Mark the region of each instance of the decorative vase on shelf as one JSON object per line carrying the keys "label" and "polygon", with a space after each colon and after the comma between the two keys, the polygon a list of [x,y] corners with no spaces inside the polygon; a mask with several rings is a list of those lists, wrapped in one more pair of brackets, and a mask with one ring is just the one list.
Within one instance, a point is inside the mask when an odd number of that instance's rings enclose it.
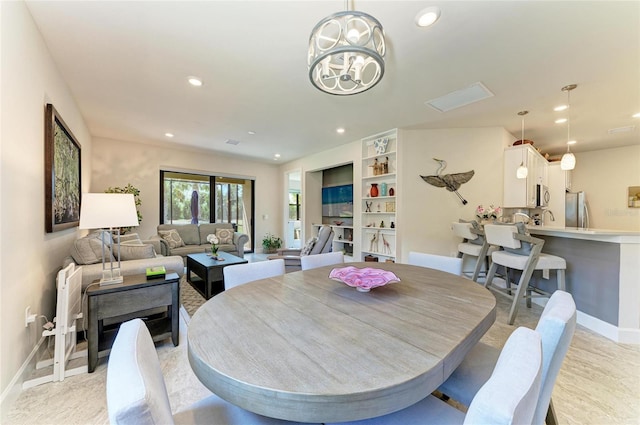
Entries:
{"label": "decorative vase on shelf", "polygon": [[377,183],[373,183],[371,184],[370,195],[372,197],[378,197],[379,194],[378,185]]}
{"label": "decorative vase on shelf", "polygon": [[395,194],[394,188],[389,188],[388,194],[390,195],[388,196],[394,196]]}
{"label": "decorative vase on shelf", "polygon": [[387,184],[383,182],[380,186],[380,196],[387,196]]}

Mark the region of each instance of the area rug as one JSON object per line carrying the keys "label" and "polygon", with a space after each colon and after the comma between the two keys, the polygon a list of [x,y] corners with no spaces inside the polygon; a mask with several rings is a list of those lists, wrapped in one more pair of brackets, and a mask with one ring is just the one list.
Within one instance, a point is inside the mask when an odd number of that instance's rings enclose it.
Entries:
{"label": "area rug", "polygon": [[203,305],[206,301],[186,280],[186,275],[182,275],[180,282],[180,298],[181,304],[184,309],[190,318],[191,318],[201,305]]}

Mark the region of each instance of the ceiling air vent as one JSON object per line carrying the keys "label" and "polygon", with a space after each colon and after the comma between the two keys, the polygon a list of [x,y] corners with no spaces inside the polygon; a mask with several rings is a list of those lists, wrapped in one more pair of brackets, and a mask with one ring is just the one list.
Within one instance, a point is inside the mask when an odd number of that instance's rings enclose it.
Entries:
{"label": "ceiling air vent", "polygon": [[428,101],[424,103],[440,112],[447,112],[494,96],[495,95],[480,82],[477,82],[467,87]]}
{"label": "ceiling air vent", "polygon": [[233,145],[237,145],[241,142],[236,140],[230,139],[228,139],[224,142],[227,144]]}
{"label": "ceiling air vent", "polygon": [[614,134],[621,133],[630,132],[634,130],[635,126],[631,125],[633,126],[627,126],[609,129],[608,132],[608,134]]}

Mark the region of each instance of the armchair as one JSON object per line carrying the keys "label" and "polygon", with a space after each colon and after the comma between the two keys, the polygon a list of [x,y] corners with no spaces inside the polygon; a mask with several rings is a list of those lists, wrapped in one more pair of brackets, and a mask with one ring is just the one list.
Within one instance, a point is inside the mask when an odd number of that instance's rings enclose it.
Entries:
{"label": "armchair", "polygon": [[307,255],[312,255],[330,252],[332,251],[332,243],[334,236],[334,231],[329,225],[323,225],[318,232],[318,236],[310,239],[302,249],[278,249],[277,255],[269,256],[268,260],[279,259],[283,259],[285,263],[285,268],[286,272],[289,272],[301,270],[301,257]]}

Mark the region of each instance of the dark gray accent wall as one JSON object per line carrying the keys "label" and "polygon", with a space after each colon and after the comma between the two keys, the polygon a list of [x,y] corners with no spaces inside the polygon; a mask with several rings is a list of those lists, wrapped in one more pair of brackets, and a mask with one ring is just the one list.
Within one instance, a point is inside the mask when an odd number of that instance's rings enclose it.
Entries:
{"label": "dark gray accent wall", "polygon": [[[619,309],[619,282],[620,260],[620,244],[614,243],[564,238],[549,236],[535,235],[533,236],[546,240],[542,252],[565,258],[567,263],[566,282],[567,291],[571,293],[574,299],[578,310],[582,312],[616,326],[618,325]],[[555,272],[550,271],[550,280],[542,279],[540,271],[536,271],[531,279],[534,285],[551,292],[557,288],[556,283]]]}

